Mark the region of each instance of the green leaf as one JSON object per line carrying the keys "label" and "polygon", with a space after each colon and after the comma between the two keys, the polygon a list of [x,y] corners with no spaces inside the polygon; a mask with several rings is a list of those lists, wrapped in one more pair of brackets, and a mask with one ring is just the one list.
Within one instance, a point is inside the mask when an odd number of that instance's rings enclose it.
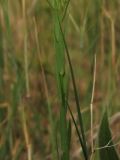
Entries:
{"label": "green leaf", "polygon": [[[74,73],[72,65],[70,56],[68,48],[66,41],[65,36],[62,29],[61,23],[59,17],[58,18],[59,24],[61,32],[62,37],[64,44],[66,52],[66,54],[68,62],[71,75],[73,88],[74,89],[74,93],[76,105],[76,107],[78,115],[78,119],[80,127],[81,137],[82,138],[78,137],[83,141],[80,142],[81,144],[84,155],[85,160],[88,160],[88,155],[87,150],[86,139],[84,130],[82,117],[80,105],[79,98],[77,90],[77,88],[75,80]],[[77,130],[77,127],[76,128]],[[79,134],[79,131],[78,132]]]}
{"label": "green leaf", "polygon": [[70,150],[71,138],[71,121],[69,119],[68,126],[68,132],[67,130],[68,134],[68,148],[70,152]]}
{"label": "green leaf", "polygon": [[60,101],[59,101],[61,106],[60,109],[60,134],[61,152],[61,160],[69,160],[69,153],[68,142],[67,125],[67,117],[66,119],[67,109],[66,98],[67,90],[67,86],[66,82],[67,82],[65,70],[65,59],[64,48],[64,44],[63,39],[61,33],[60,25],[58,17],[61,19],[60,14],[61,14],[61,10],[58,11],[58,9],[60,5],[59,1],[54,0],[54,5],[55,9],[53,14],[54,20],[54,41],[55,45],[56,69],[56,73],[58,89],[58,94]]}
{"label": "green leaf", "polygon": [[119,160],[119,158],[115,149],[114,145],[112,141],[112,138],[109,126],[107,111],[106,111],[103,116],[102,121],[100,126],[99,137],[99,149],[100,147],[99,152],[100,160]]}

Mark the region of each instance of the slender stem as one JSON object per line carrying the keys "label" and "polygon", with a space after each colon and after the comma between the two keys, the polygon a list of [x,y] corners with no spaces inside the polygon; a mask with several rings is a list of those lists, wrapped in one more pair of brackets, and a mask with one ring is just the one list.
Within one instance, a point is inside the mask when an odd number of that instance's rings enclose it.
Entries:
{"label": "slender stem", "polygon": [[91,117],[90,115],[91,119],[91,145],[92,155],[94,151],[93,135],[93,104],[94,98],[95,88],[96,74],[96,55],[95,53],[94,62],[94,68],[93,79],[93,83],[92,94],[90,107],[90,111]]}
{"label": "slender stem", "polygon": [[24,135],[27,151],[27,154],[28,160],[32,160],[32,145],[31,144],[29,135],[28,130],[26,119],[26,114],[25,113],[24,106],[21,106],[22,122],[23,127],[23,131]]}
{"label": "slender stem", "polygon": [[25,71],[25,75],[26,85],[26,89],[27,97],[30,97],[30,92],[29,79],[29,75],[28,72],[29,74],[28,65],[28,53],[27,44],[28,46],[27,41],[27,29],[26,18],[26,14],[25,10],[26,8],[25,4],[25,0],[22,0],[23,14],[24,28],[24,63],[25,67],[24,65]]}
{"label": "slender stem", "polygon": [[82,117],[80,109],[79,98],[77,93],[77,89],[74,75],[73,67],[72,66],[70,57],[69,52],[66,41],[64,35],[61,24],[59,19],[59,15],[58,18],[58,19],[60,27],[61,33],[63,40],[65,48],[68,61],[70,69],[71,76],[72,80],[73,88],[74,88],[75,100],[77,109],[79,124],[80,124],[80,128],[82,137],[83,145],[84,143],[84,151],[85,149],[84,155],[85,159],[88,160],[88,155],[87,150],[86,141],[85,137],[83,124]]}
{"label": "slender stem", "polygon": [[112,52],[112,64],[114,67],[115,63],[115,58],[116,52],[115,39],[115,23],[113,19],[111,19],[111,38]]}

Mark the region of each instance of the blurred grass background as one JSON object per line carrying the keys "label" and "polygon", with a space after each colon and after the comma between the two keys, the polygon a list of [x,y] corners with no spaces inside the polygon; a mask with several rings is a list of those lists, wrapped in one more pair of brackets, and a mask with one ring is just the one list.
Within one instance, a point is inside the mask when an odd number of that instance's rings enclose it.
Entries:
{"label": "blurred grass background", "polygon": [[[55,60],[53,24],[52,11],[51,7],[47,1],[33,0],[17,0],[1,0],[0,3],[0,159],[11,160],[26,159],[31,160],[30,157],[34,159],[51,159],[51,142],[50,138],[52,118],[56,124],[58,117],[60,111],[59,106],[56,85],[57,87],[55,72],[56,71]],[[73,67],[80,99],[80,104],[82,108],[84,127],[89,140],[90,122],[90,105],[92,90],[93,77],[94,55],[96,55],[97,68],[95,90],[93,115],[95,129],[99,124],[101,119],[101,115],[105,107],[109,107],[109,115],[110,117],[119,112],[120,106],[119,100],[120,90],[120,37],[120,2],[117,0],[104,0],[89,0],[91,1],[83,0],[75,1],[71,0],[68,8],[67,15],[64,21],[65,33]],[[71,154],[76,160],[79,156],[78,138],[77,140],[76,135],[73,127]],[[76,114],[74,109],[75,101],[73,94],[74,92],[70,82],[69,87],[69,102],[73,109],[74,116]],[[113,126],[113,133],[116,132],[117,121]],[[117,132],[120,132],[120,127],[117,125]]]}

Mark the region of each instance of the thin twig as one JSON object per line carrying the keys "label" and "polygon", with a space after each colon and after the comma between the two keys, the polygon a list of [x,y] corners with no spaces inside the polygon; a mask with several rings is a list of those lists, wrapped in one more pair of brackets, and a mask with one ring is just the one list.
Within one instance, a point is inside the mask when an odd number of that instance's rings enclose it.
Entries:
{"label": "thin twig", "polygon": [[111,142],[108,142],[108,144],[104,146],[102,147],[95,148],[94,150],[99,150],[107,148],[110,148],[115,146],[120,145],[120,141],[119,140],[116,144],[110,145],[109,144]]}

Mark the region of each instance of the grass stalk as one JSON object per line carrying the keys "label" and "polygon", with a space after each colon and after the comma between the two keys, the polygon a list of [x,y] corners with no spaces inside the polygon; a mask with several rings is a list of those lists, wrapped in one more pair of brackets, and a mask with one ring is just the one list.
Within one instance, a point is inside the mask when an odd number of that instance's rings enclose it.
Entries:
{"label": "grass stalk", "polygon": [[74,89],[75,99],[77,110],[78,117],[80,128],[81,133],[82,137],[82,141],[83,141],[84,148],[81,148],[84,150],[83,154],[84,152],[84,156],[86,160],[88,159],[87,150],[86,142],[84,130],[83,125],[82,117],[80,109],[79,99],[77,91],[77,87],[76,86],[74,74],[73,67],[72,66],[70,57],[69,52],[65,38],[62,28],[59,18],[59,17],[58,15],[58,19],[60,27],[61,33],[63,40],[65,48],[68,61],[70,69],[71,76],[72,80],[73,87]]}
{"label": "grass stalk", "polygon": [[27,40],[28,42],[27,38],[28,40],[27,36],[28,37],[27,33],[27,29],[26,16],[26,1],[24,0],[22,0],[22,9],[23,15],[24,29],[24,64],[25,74],[26,88],[26,96],[29,97],[30,97],[30,93],[29,78],[29,72],[28,65],[29,67],[28,62],[28,44]]}
{"label": "grass stalk", "polygon": [[96,74],[96,55],[95,53],[94,62],[94,68],[93,77],[93,81],[92,94],[91,99],[90,110],[91,124],[91,156],[92,158],[92,154],[94,153],[94,147],[93,138],[94,134],[93,129],[93,104],[94,100],[95,88]]}
{"label": "grass stalk", "polygon": [[112,59],[112,64],[114,67],[115,64],[115,60],[116,51],[116,47],[115,43],[116,45],[115,41],[116,37],[115,36],[115,21],[113,17],[110,13],[108,13],[110,12],[105,9],[103,9],[103,12],[106,18],[108,18],[109,22],[110,20],[111,32],[111,49],[112,57],[111,55]]}
{"label": "grass stalk", "polygon": [[68,131],[69,129],[67,128],[68,124],[67,117],[66,119],[67,111],[67,106],[65,98],[66,91],[66,87],[65,81],[66,81],[65,64],[65,60],[64,47],[64,43],[62,37],[59,23],[58,18],[58,13],[61,18],[60,22],[61,20],[62,22],[62,17],[61,15],[62,11],[61,2],[54,0],[54,8],[53,12],[54,22],[54,37],[55,47],[56,65],[56,73],[58,89],[58,94],[60,101],[60,118],[59,122],[60,126],[59,132],[60,134],[61,152],[61,160],[69,160],[69,148],[70,150],[69,143],[70,145]]}
{"label": "grass stalk", "polygon": [[[2,33],[2,24],[0,24],[0,100],[2,95],[1,92],[3,90],[3,87],[2,87],[3,86],[3,80],[4,80],[4,67],[5,67],[5,64],[4,64],[4,52],[3,52],[3,33]],[[0,14],[0,21],[2,18],[1,18],[1,14]],[[0,12],[1,13],[1,12]]]}
{"label": "grass stalk", "polygon": [[114,19],[111,19],[111,38],[112,52],[112,64],[114,67],[116,59],[115,56],[116,58],[116,47],[115,38],[116,40],[115,33],[115,24]]}
{"label": "grass stalk", "polygon": [[32,160],[32,144],[31,143],[29,134],[28,129],[26,117],[26,115],[25,111],[24,106],[20,106],[21,108],[21,118],[23,130],[25,141],[27,152],[27,160]]}

